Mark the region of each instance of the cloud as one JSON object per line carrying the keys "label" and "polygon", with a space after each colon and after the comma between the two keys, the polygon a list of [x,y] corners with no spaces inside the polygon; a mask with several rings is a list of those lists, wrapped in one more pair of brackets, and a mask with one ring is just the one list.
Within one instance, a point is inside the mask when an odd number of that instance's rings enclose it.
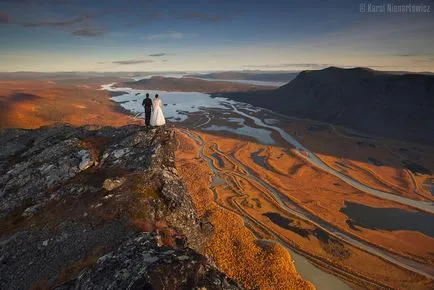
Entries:
{"label": "cloud", "polygon": [[71,18],[47,20],[24,21],[14,19],[13,17],[9,15],[7,11],[0,11],[0,23],[6,23],[18,25],[25,27],[65,27],[84,22],[85,21],[94,18],[94,16],[88,15],[82,15],[75,17]]}
{"label": "cloud", "polygon": [[183,20],[188,20],[206,22],[219,22],[223,20],[228,18],[228,16],[224,15],[212,15],[207,13],[201,12],[191,12],[189,13],[181,14],[177,15],[177,18]]}
{"label": "cloud", "polygon": [[173,31],[168,31],[170,32],[165,33],[149,35],[142,38],[142,39],[151,40],[174,39],[181,39],[192,36],[195,36],[195,34],[191,34]]}
{"label": "cloud", "polygon": [[17,25],[18,24],[25,27],[61,27],[68,26],[79,23],[83,22],[94,17],[87,15],[83,15],[81,16],[80,16],[68,19],[52,20],[31,21],[29,22],[17,22]]}
{"label": "cloud", "polygon": [[154,54],[149,54],[149,56],[154,57],[169,56],[176,55],[172,53],[156,53]]}
{"label": "cloud", "polygon": [[416,55],[412,54],[398,54],[395,56],[402,57],[412,57]]}
{"label": "cloud", "polygon": [[124,60],[116,61],[112,61],[113,64],[127,65],[140,64],[152,63],[155,61],[151,60],[137,59],[132,59],[130,60]]}
{"label": "cloud", "polygon": [[73,35],[85,37],[95,37],[103,35],[104,33],[103,31],[99,29],[87,28],[82,28],[72,31],[72,33]]}
{"label": "cloud", "polygon": [[[0,24],[2,23],[13,24],[31,28],[36,27],[50,27],[57,28],[72,26],[76,24],[82,23],[90,19],[94,19],[94,16],[88,14],[86,15],[82,15],[72,18],[49,20],[27,21],[22,21],[16,20],[12,17],[5,11],[0,11]],[[77,36],[88,37],[94,37],[103,35],[104,33],[103,29],[98,29],[86,27],[82,28],[77,28],[70,33]]]}

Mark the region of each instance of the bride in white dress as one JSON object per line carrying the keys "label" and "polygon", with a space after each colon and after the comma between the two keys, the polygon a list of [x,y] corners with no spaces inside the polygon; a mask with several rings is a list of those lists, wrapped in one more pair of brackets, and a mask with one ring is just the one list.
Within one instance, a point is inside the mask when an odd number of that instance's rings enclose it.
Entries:
{"label": "bride in white dress", "polygon": [[153,101],[153,111],[151,116],[150,125],[153,126],[161,126],[165,124],[165,119],[161,106],[162,106],[162,102],[158,95],[157,93]]}

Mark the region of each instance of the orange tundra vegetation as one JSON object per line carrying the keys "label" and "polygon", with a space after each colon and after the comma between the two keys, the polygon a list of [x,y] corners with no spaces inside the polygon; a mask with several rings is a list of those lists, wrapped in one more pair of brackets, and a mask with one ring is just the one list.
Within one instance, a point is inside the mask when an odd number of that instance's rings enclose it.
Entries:
{"label": "orange tundra vegetation", "polygon": [[[432,248],[430,243],[432,239],[424,235],[407,231],[389,232],[364,229],[354,232],[345,222],[347,218],[340,211],[346,200],[367,204],[371,206],[408,208],[390,201],[378,199],[361,192],[353,193],[357,191],[349,185],[342,183],[333,188],[339,181],[336,177],[311,166],[293,152],[281,147],[268,146],[223,136],[196,131],[189,131],[181,128],[178,137],[177,166],[199,211],[215,225],[215,232],[207,246],[206,253],[214,258],[221,268],[248,288],[266,289],[283,287],[290,288],[305,287],[296,285],[300,280],[294,277],[292,263],[284,248],[270,242],[274,248],[268,248],[262,239],[273,240],[275,236],[295,249],[305,257],[310,257],[318,267],[326,269],[349,282],[353,287],[365,289],[381,288],[406,289],[432,289],[432,280],[424,276],[410,272],[383,259],[325,233],[315,225],[288,213],[269,190],[255,180],[255,176],[259,176],[274,188],[306,210],[310,211],[329,223],[369,241],[374,241],[376,245],[408,255],[412,258],[430,263],[425,258]],[[199,156],[200,150],[218,169],[218,175],[224,182],[210,183],[210,166]],[[286,218],[297,231],[282,227],[267,217],[267,213],[274,213]],[[267,170],[252,160],[251,154],[263,150],[260,154],[266,156],[265,161],[271,169]],[[329,237],[326,241],[315,233],[323,233]],[[396,244],[398,237],[401,242]],[[283,198],[282,203],[287,204]],[[280,263],[279,267],[273,268]]]}
{"label": "orange tundra vegetation", "polygon": [[[434,156],[428,152],[434,152],[432,146],[384,138],[379,136],[369,139],[345,135],[345,128],[324,123],[288,118],[294,122],[285,123],[284,130],[302,139],[302,143],[331,167],[339,171],[345,171],[350,177],[376,189],[397,194],[407,198],[426,201],[434,201],[431,191],[425,184],[429,183],[432,178],[432,174],[415,174],[401,165],[407,159],[411,159],[426,168],[434,169]],[[325,126],[326,130],[321,132],[309,133],[309,126]],[[377,166],[368,160],[371,158],[381,162],[382,166]]]}
{"label": "orange tundra vegetation", "polygon": [[[412,211],[410,207],[387,200],[380,199],[357,190],[333,176],[312,166],[299,157],[293,150],[288,151],[281,147],[266,146],[251,142],[240,142],[236,139],[201,133],[201,137],[209,144],[205,148],[205,153],[209,156],[216,152],[213,148],[218,149],[222,152],[221,157],[233,155],[235,160],[248,168],[254,175],[259,176],[271,186],[292,199],[301,207],[342,230],[376,245],[401,255],[432,265],[433,238],[418,232],[402,230],[398,231],[385,231],[362,228],[354,230],[346,222],[348,218],[341,210],[345,205],[346,201],[358,203],[373,207],[396,208]],[[262,218],[262,211],[266,211],[266,200],[254,194],[256,190],[246,181],[241,187],[250,200],[255,201],[251,198],[258,198],[261,202],[261,208],[256,208],[254,215]],[[266,169],[252,161],[251,154],[260,150],[262,149],[261,155],[266,157],[265,161],[271,170]],[[233,194],[224,189],[219,189],[219,199],[228,200]],[[226,162],[224,171],[229,170],[228,176],[233,171]],[[306,240],[303,239],[303,250],[307,249]],[[244,213],[248,212],[250,207],[245,207]],[[378,274],[380,270],[376,269],[373,273]],[[355,267],[361,264],[356,262]],[[229,199],[234,202],[234,198]],[[400,243],[396,243],[399,238]],[[399,278],[399,274],[394,277]]]}
{"label": "orange tundra vegetation", "polygon": [[205,161],[200,158],[197,153],[199,150],[198,146],[181,132],[177,129],[178,150],[176,156],[176,163],[179,174],[186,184],[189,193],[197,209],[199,216],[207,218],[214,226],[214,232],[205,247],[205,253],[213,258],[221,269],[248,289],[314,289],[313,284],[302,279],[296,271],[289,253],[279,244],[272,242],[260,242],[255,237],[244,225],[242,218],[226,209],[220,207],[214,202],[212,192],[210,188],[211,173]]}
{"label": "orange tundra vegetation", "polygon": [[123,109],[109,99],[110,97],[109,92],[76,85],[65,85],[57,84],[51,81],[0,81],[0,129],[11,128],[35,128],[46,125],[62,122],[77,126],[87,125],[120,126],[138,122],[123,112]]}

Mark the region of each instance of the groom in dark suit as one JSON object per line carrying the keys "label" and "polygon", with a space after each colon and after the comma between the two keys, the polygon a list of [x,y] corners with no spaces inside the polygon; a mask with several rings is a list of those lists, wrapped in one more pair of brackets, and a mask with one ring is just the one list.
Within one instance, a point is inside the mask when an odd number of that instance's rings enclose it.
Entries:
{"label": "groom in dark suit", "polygon": [[149,94],[147,93],[145,98],[142,103],[142,106],[144,106],[145,114],[145,125],[148,126],[150,125],[150,121],[152,108],[152,101],[149,97]]}

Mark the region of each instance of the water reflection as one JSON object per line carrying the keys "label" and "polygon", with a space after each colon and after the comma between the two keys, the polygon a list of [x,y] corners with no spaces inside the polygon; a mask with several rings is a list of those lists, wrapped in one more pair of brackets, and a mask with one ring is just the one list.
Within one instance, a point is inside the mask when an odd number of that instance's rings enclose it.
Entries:
{"label": "water reflection", "polygon": [[272,169],[269,165],[266,160],[266,158],[267,157],[259,155],[265,150],[262,148],[258,149],[260,150],[251,153],[251,157],[255,163],[266,169],[271,171]]}
{"label": "water reflection", "polygon": [[351,219],[351,225],[374,230],[384,230],[393,231],[402,230],[417,231],[430,237],[434,237],[434,215],[427,213],[418,211],[416,212],[408,211],[397,208],[378,208],[350,202],[345,202],[345,207],[340,210]]}
{"label": "water reflection", "polygon": [[280,214],[272,212],[268,212],[263,214],[263,215],[267,217],[275,224],[285,229],[293,232],[305,238],[309,239],[309,234],[310,234],[308,230],[292,225],[293,221],[294,220],[281,216]]}
{"label": "water reflection", "polygon": [[218,166],[220,168],[224,168],[224,162],[220,155],[217,153],[213,153],[212,156],[213,157],[217,160]]}
{"label": "water reflection", "polygon": [[139,114],[144,112],[142,105],[144,94],[149,93],[152,98],[156,94],[160,95],[163,102],[166,106],[164,106],[164,115],[169,119],[176,121],[183,121],[187,119],[186,113],[200,112],[202,108],[210,108],[225,109],[228,107],[222,103],[223,101],[227,103],[233,103],[225,98],[211,98],[209,94],[194,92],[172,92],[157,90],[143,90],[127,88],[114,88],[112,84],[102,86],[103,89],[115,92],[126,92],[123,95],[112,97],[113,101],[120,103],[122,107],[136,114]]}

